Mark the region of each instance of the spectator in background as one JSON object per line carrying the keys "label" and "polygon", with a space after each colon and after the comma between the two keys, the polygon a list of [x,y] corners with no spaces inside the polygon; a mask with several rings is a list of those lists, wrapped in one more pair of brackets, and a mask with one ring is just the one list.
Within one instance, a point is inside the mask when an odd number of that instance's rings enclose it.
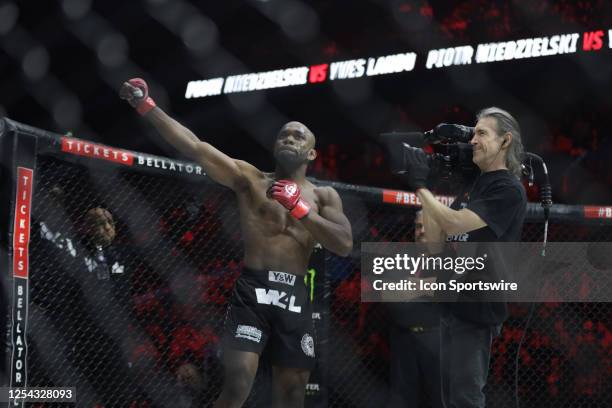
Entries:
{"label": "spectator in background", "polygon": [[[37,225],[38,231],[32,253],[33,302],[40,307],[39,330],[32,328],[32,340],[40,350],[38,357],[47,376],[59,385],[73,385],[78,387],[77,403],[84,406],[99,403],[106,407],[130,407],[136,387],[130,378],[128,352],[128,330],[131,307],[127,269],[117,250],[112,244],[116,237],[115,223],[112,214],[102,207],[94,207],[77,219],[77,228],[71,230],[61,202],[61,192],[51,193],[54,201]],[[50,332],[55,333],[51,339]]]}
{"label": "spectator in background", "polygon": [[128,270],[121,255],[121,249],[113,245],[117,234],[113,215],[104,207],[93,207],[86,212],[79,225],[82,236],[82,245],[83,251],[80,257],[83,261],[80,280],[86,314],[81,321],[87,321],[87,327],[83,327],[83,334],[75,339],[75,357],[96,391],[104,406],[121,407],[130,405],[135,396],[136,387],[131,377],[129,356],[128,334],[131,315],[130,286]]}
{"label": "spectator in background", "polygon": [[[421,407],[442,408],[440,376],[440,338],[439,323],[440,315],[437,304],[417,301],[408,303],[392,302],[386,303],[389,319],[391,324],[389,337],[391,351],[390,360],[390,393],[387,408],[413,407]],[[425,230],[422,211],[417,211],[415,218],[415,226],[414,239],[420,251],[426,251],[426,244]]]}

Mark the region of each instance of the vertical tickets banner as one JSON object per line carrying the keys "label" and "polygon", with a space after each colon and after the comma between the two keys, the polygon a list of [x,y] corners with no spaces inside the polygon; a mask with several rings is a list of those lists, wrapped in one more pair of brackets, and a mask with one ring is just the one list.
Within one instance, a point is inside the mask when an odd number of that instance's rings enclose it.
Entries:
{"label": "vertical tickets banner", "polygon": [[17,171],[13,234],[13,289],[12,322],[11,330],[12,338],[11,373],[10,382],[11,387],[25,387],[27,383],[26,369],[27,353],[26,334],[27,320],[29,261],[28,257],[29,251],[31,210],[33,183],[33,169],[18,167]]}
{"label": "vertical tickets banner", "polygon": [[19,167],[17,173],[17,185],[15,201],[15,211],[13,233],[13,277],[28,278],[28,272],[29,268],[28,261],[28,249],[30,238],[30,223],[31,201],[32,188],[33,170],[27,168]]}

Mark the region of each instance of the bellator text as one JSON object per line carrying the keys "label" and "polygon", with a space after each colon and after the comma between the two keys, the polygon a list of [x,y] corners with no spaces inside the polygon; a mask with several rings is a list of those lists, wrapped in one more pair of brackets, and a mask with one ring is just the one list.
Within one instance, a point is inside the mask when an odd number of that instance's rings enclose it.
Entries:
{"label": "bellator text", "polygon": [[24,386],[26,382],[27,345],[25,336],[27,324],[28,302],[28,285],[29,267],[28,252],[30,237],[30,218],[33,178],[33,169],[18,167],[14,220],[13,249],[13,276],[14,284],[13,289],[12,326],[11,330],[12,344],[11,373],[10,381],[12,386]]}
{"label": "bellator text", "polygon": [[160,158],[141,155],[140,154],[136,156],[137,160],[137,164],[149,167],[158,168],[178,172],[185,172],[191,174],[201,175],[205,174],[201,166],[195,165],[188,163],[183,163],[167,159]]}

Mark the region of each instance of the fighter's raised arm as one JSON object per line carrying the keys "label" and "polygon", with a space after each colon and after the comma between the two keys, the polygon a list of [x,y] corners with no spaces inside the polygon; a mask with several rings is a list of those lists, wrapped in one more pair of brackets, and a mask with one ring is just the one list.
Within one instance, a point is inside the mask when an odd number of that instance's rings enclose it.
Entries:
{"label": "fighter's raised arm", "polygon": [[234,160],[208,143],[201,141],[194,133],[174,119],[167,115],[163,110],[159,108],[148,94],[148,87],[145,81],[139,78],[135,78],[121,84],[120,97],[124,99],[154,126],[165,140],[178,150],[182,154],[188,158],[195,161],[201,165],[211,179],[234,190],[240,189],[245,178],[244,171],[248,168],[255,169],[249,164],[239,160]]}

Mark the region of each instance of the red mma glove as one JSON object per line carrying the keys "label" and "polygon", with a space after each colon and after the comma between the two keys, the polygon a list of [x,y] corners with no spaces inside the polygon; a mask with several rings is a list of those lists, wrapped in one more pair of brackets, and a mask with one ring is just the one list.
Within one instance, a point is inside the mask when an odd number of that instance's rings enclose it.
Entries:
{"label": "red mma glove", "polygon": [[156,105],[153,99],[148,94],[148,85],[142,78],[133,78],[126,82],[124,82],[120,90],[120,97],[128,102],[131,106],[135,108],[140,115],[144,115],[155,107]]}
{"label": "red mma glove", "polygon": [[301,198],[301,192],[299,186],[294,182],[290,180],[279,180],[272,185],[269,191],[269,195],[290,211],[290,214],[297,219],[300,219],[304,217],[309,213],[310,205]]}

